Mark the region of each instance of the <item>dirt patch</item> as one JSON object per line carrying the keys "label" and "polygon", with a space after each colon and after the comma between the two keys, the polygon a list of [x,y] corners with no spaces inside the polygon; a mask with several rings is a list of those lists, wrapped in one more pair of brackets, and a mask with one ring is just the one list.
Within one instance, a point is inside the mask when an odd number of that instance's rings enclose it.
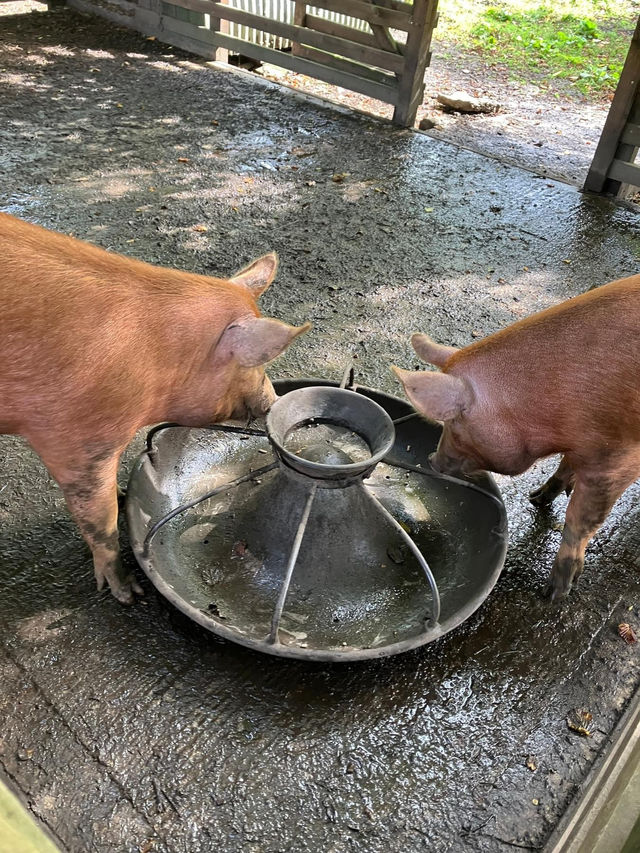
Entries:
{"label": "dirt patch", "polygon": [[[577,92],[575,98],[561,92],[549,93],[533,82],[524,83],[512,80],[507,70],[488,67],[479,57],[469,53],[453,55],[435,43],[432,62],[426,73],[425,98],[417,113],[416,128],[424,117],[435,121],[435,127],[425,132],[431,137],[449,142],[495,159],[579,186],[583,184],[609,108],[608,99],[596,104],[581,98]],[[267,78],[352,108],[391,119],[393,109],[390,105],[311,78],[266,64],[255,72]],[[437,94],[458,91],[500,104],[500,110],[494,114],[468,115],[444,112],[436,100]]]}

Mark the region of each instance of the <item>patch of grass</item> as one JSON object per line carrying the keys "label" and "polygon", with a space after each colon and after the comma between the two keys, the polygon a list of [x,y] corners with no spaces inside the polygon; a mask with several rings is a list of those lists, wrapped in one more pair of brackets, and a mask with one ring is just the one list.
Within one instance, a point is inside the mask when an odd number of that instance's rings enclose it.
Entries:
{"label": "patch of grass", "polygon": [[489,64],[503,66],[521,80],[533,77],[550,88],[571,86],[584,96],[598,98],[612,93],[617,83],[640,9],[639,0],[561,0],[550,6],[540,4],[539,0],[495,0],[490,4],[485,0],[441,0],[441,34],[456,47],[473,51]]}

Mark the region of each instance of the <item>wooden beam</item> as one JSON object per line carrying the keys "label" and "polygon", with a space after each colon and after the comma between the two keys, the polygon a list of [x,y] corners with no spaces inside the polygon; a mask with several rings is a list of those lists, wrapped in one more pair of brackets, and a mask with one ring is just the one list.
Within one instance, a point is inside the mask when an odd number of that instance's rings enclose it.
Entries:
{"label": "wooden beam", "polygon": [[396,81],[395,76],[386,73],[368,66],[359,64],[332,54],[327,53],[302,45],[298,45],[295,55],[304,57],[311,60],[338,70],[354,73],[367,79],[372,80],[387,85],[395,85]]}
{"label": "wooden beam", "polygon": [[424,76],[427,62],[429,58],[429,50],[434,24],[437,14],[437,0],[414,0],[414,13],[412,21],[412,27],[408,34],[404,57],[405,61],[399,82],[398,97],[393,117],[393,122],[401,126],[410,126],[414,123],[417,110],[424,92]]}
{"label": "wooden beam", "polygon": [[364,20],[370,24],[379,24],[383,26],[387,26],[407,32],[412,28],[412,17],[416,3],[412,7],[408,4],[397,4],[407,6],[407,11],[399,11],[359,0],[313,0],[313,6]]}
{"label": "wooden beam", "polygon": [[628,184],[636,187],[640,187],[640,166],[622,160],[614,159],[611,164],[608,175],[609,179],[624,184]]}
{"label": "wooden beam", "polygon": [[[294,8],[294,18],[293,22],[295,26],[302,27],[308,27],[307,3],[296,0]],[[292,52],[294,56],[301,55],[301,49],[299,43],[296,41],[292,41]]]}
{"label": "wooden beam", "polygon": [[[223,34],[229,34],[229,23],[227,17],[220,15],[211,15],[210,20],[210,29],[215,32],[219,32]],[[227,62],[229,53],[227,49],[221,47],[216,48],[215,59],[216,61]],[[228,0],[222,0],[218,5],[220,6],[225,4]]]}
{"label": "wooden beam", "polygon": [[[337,23],[321,17],[307,13],[305,26],[309,28],[369,46],[374,47],[379,45],[378,39],[371,33],[349,26]],[[395,48],[395,52],[402,53],[403,46],[394,40]]]}

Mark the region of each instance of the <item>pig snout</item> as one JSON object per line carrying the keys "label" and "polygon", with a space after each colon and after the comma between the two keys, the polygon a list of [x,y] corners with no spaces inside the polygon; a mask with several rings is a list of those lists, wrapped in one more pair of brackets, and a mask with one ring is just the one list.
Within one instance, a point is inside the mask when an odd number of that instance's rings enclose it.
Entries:
{"label": "pig snout", "polygon": [[256,394],[248,400],[246,405],[248,414],[253,418],[259,418],[265,416],[277,398],[277,395],[270,380],[265,373],[263,383]]}

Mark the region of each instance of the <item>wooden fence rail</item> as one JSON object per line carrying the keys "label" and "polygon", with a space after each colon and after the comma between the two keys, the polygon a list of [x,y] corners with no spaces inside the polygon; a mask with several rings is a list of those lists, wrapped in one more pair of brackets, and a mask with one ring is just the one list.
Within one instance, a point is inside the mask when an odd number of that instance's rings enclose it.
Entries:
{"label": "wooden fence rail", "polygon": [[[415,0],[411,3],[400,0],[315,0],[309,4],[295,0],[234,0],[227,2],[206,0],[112,0],[106,7],[97,0],[68,0],[69,5],[110,18],[167,42],[212,59],[225,60],[231,51],[261,62],[271,63],[394,105],[393,122],[403,126],[412,125],[424,92],[424,73],[429,61],[431,36],[437,22],[437,0]],[[259,39],[243,38],[235,33],[248,31],[261,34]],[[290,45],[290,50],[275,49],[273,45]],[[338,22],[336,16],[349,16]]]}

